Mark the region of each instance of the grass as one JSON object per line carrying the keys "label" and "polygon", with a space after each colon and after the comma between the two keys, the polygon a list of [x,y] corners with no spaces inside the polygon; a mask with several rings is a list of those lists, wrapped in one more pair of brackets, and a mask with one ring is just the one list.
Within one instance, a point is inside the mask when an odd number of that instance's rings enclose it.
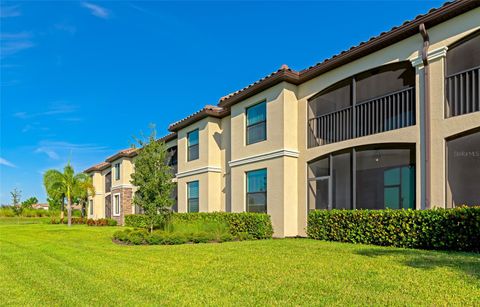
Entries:
{"label": "grass", "polygon": [[475,305],[480,303],[480,255],[476,254],[412,250],[316,241],[307,239],[293,239],[168,246],[120,246],[111,242],[111,235],[120,227],[91,227],[76,225],[69,229],[64,225],[32,224],[4,224],[0,224],[0,290],[1,304],[12,305],[258,305]]}

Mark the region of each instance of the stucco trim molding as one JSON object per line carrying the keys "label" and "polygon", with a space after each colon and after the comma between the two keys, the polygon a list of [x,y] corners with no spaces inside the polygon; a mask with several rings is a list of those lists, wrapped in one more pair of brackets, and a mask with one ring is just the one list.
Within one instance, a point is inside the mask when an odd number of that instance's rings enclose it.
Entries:
{"label": "stucco trim molding", "polygon": [[299,152],[294,150],[284,149],[274,151],[270,152],[245,158],[229,161],[229,166],[232,167],[243,165],[251,163],[263,161],[276,158],[283,157],[289,157],[298,158],[299,156]]}
{"label": "stucco trim molding", "polygon": [[[428,52],[428,56],[427,58],[429,62],[436,59],[444,57],[446,57],[447,52],[448,48],[449,47],[445,46],[433,50]],[[421,55],[411,60],[412,66],[417,67],[422,67],[423,65],[423,61]]]}
{"label": "stucco trim molding", "polygon": [[133,185],[131,184],[120,184],[118,185],[112,186],[111,188],[112,192],[114,189],[129,188],[133,188]]}
{"label": "stucco trim molding", "polygon": [[176,175],[176,179],[190,176],[204,173],[208,172],[221,173],[222,169],[220,167],[214,166],[207,166],[205,167],[199,168],[187,171],[177,173]]}

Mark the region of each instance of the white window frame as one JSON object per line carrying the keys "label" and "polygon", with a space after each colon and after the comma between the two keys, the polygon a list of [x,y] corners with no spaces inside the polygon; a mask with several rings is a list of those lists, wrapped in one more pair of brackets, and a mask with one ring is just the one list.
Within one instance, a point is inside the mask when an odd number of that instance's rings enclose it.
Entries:
{"label": "white window frame", "polygon": [[[113,206],[112,215],[117,217],[121,215],[121,198],[120,193],[117,193],[113,194]],[[119,209],[117,213],[116,211],[116,207],[115,200],[116,196],[118,196],[118,201],[119,205],[118,209]]]}

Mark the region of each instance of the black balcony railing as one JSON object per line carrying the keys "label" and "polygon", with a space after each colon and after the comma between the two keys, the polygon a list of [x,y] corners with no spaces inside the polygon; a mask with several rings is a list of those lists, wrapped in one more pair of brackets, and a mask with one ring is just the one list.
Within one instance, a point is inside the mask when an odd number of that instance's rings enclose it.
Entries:
{"label": "black balcony railing", "polygon": [[448,117],[456,116],[474,112],[480,111],[480,67],[475,67],[475,68],[460,72],[446,77],[446,112],[445,116]]}
{"label": "black balcony railing", "polygon": [[415,124],[415,87],[410,87],[403,90],[358,103],[354,106],[349,107],[313,118],[309,120],[309,134],[308,147],[314,147],[337,142],[359,137],[378,133],[410,126]]}

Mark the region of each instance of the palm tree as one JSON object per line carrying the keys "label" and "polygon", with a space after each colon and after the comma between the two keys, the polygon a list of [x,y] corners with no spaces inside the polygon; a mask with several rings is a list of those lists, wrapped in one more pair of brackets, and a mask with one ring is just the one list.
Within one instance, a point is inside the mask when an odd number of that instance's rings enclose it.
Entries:
{"label": "palm tree", "polygon": [[84,173],[75,174],[73,167],[68,163],[64,168],[63,173],[57,170],[49,170],[44,173],[44,183],[47,193],[54,193],[64,195],[67,201],[67,206],[68,226],[71,226],[72,204],[73,198],[82,197],[89,194],[93,196],[95,192],[91,177]]}

